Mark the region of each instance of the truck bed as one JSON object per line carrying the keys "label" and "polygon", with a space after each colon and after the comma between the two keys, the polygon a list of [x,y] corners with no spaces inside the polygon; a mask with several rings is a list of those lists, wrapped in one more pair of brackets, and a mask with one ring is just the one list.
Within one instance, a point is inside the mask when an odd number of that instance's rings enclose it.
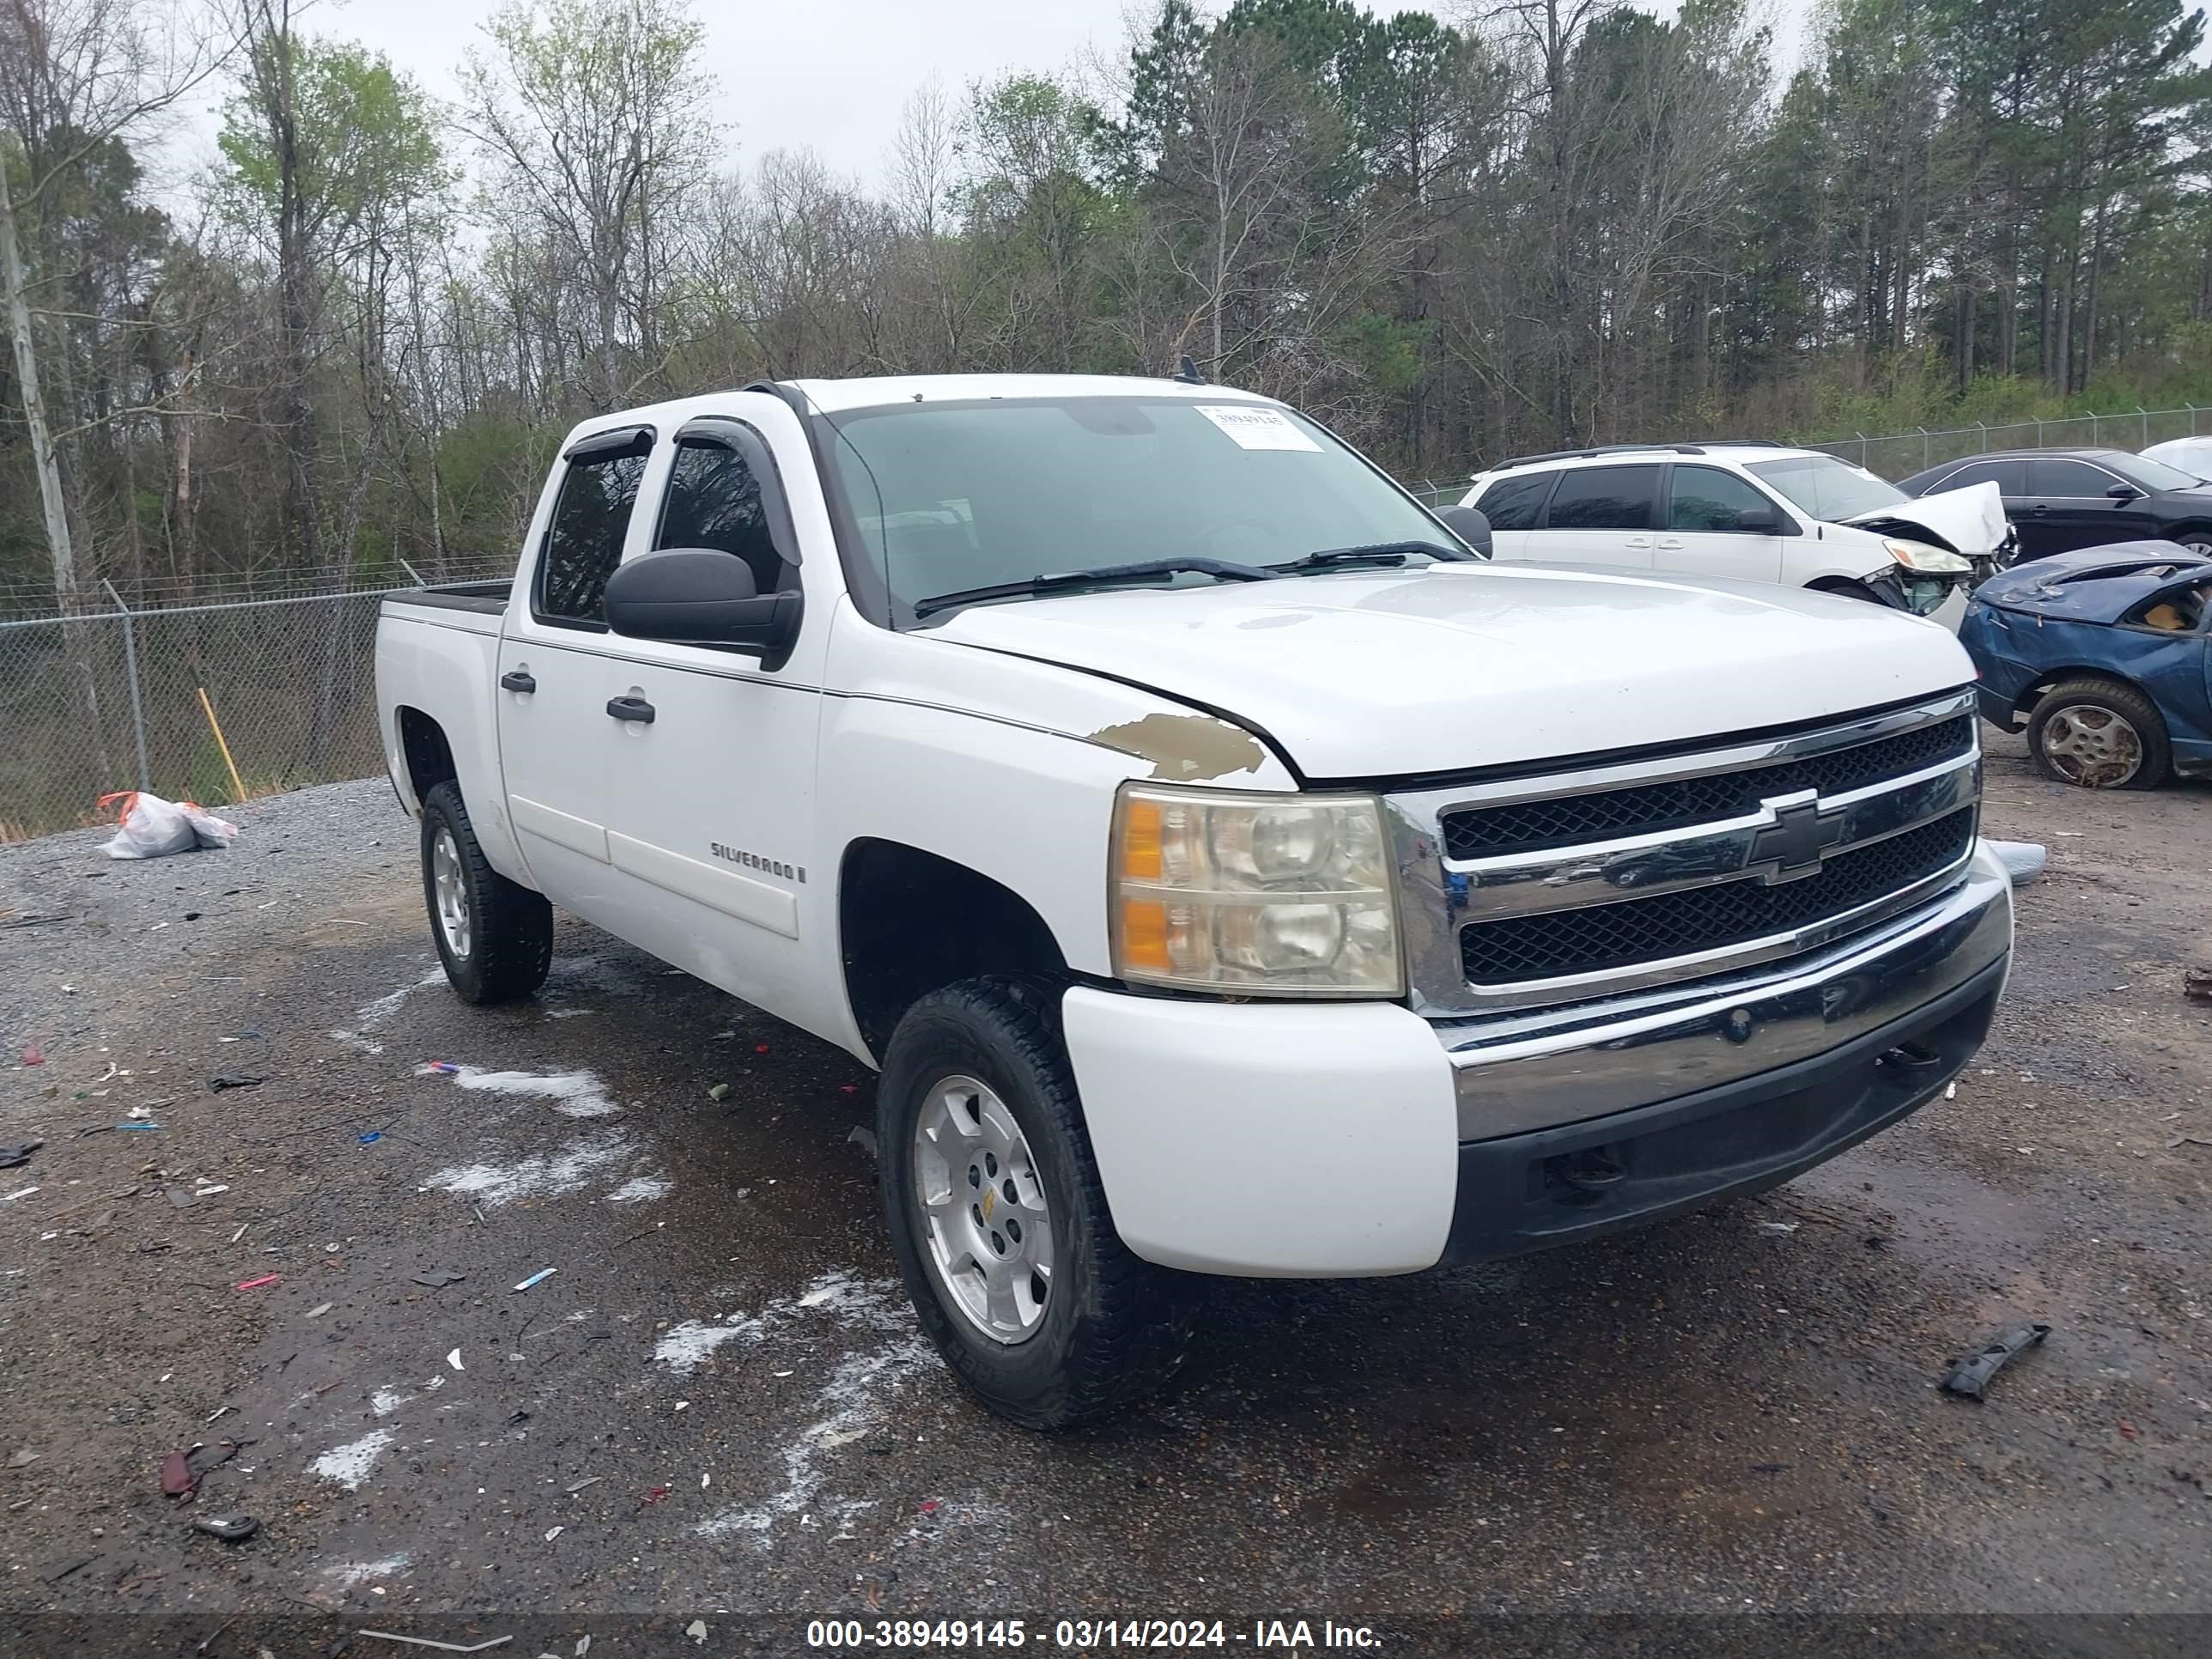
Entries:
{"label": "truck bed", "polygon": [[422,588],[388,594],[385,601],[387,606],[394,604],[497,616],[505,611],[513,585],[512,579],[425,586]]}

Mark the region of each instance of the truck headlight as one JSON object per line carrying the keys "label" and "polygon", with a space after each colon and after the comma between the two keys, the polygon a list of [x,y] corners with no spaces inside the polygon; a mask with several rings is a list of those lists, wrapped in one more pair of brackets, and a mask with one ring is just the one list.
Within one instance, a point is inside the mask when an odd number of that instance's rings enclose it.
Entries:
{"label": "truck headlight", "polygon": [[1928,544],[1897,539],[1884,539],[1883,549],[1901,566],[1920,574],[1948,575],[1972,574],[1971,561],[1960,556]]}
{"label": "truck headlight", "polygon": [[1214,991],[1289,997],[1396,997],[1404,990],[1394,884],[1378,799],[1367,795],[1260,795],[1128,783],[1118,795],[1113,835],[1110,902],[1115,972],[1126,981]]}

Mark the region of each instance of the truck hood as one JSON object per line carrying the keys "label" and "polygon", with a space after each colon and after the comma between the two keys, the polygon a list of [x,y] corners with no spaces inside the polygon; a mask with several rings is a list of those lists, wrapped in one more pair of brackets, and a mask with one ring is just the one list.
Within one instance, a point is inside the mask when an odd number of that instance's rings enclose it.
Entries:
{"label": "truck hood", "polygon": [[1244,584],[1116,592],[968,608],[931,630],[945,641],[1041,659],[1139,684],[1236,719],[1270,739],[1309,780],[1372,779],[1494,767],[1709,738],[1895,702],[1968,684],[1973,669],[1948,631],[1874,604],[1766,584],[1716,582],[1691,586],[1613,571],[1449,563],[1407,571],[1360,572]]}
{"label": "truck hood", "polygon": [[1882,534],[1926,543],[1967,557],[1984,556],[1995,553],[2010,532],[1998,485],[1986,482],[1875,509],[1839,521]]}

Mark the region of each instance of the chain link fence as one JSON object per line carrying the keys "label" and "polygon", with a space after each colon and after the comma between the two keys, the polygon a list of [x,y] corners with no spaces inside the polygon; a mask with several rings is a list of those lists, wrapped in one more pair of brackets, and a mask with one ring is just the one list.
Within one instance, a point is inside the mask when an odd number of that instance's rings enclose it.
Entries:
{"label": "chain link fence", "polygon": [[374,646],[382,593],[384,589],[239,602],[134,608],[109,589],[110,610],[0,623],[0,842],[100,822],[99,797],[137,787],[214,807],[306,785],[369,776],[383,765],[374,718]]}
{"label": "chain link fence", "polygon": [[2012,449],[2051,447],[2101,447],[2138,451],[2155,443],[2212,432],[2212,410],[2186,405],[2178,409],[2093,415],[1940,429],[1916,428],[1912,433],[1849,438],[1808,446],[1833,453],[1889,478],[1902,478],[1941,463],[1971,454]]}

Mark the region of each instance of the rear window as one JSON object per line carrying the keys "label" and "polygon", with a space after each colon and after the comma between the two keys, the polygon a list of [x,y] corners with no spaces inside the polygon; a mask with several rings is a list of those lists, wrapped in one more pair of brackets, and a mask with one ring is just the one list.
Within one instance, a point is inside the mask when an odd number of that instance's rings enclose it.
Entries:
{"label": "rear window", "polygon": [[1543,471],[1498,480],[1485,489],[1474,505],[1486,516],[1493,531],[1526,531],[1534,528],[1558,473]]}
{"label": "rear window", "polygon": [[1928,493],[1939,493],[1961,489],[1984,483],[1996,483],[2002,495],[2017,495],[2026,494],[2027,463],[2019,459],[1975,461],[1943,477]]}
{"label": "rear window", "polygon": [[1551,501],[1547,524],[1552,529],[1650,530],[1653,526],[1659,469],[1651,465],[1581,467],[1563,472]]}

